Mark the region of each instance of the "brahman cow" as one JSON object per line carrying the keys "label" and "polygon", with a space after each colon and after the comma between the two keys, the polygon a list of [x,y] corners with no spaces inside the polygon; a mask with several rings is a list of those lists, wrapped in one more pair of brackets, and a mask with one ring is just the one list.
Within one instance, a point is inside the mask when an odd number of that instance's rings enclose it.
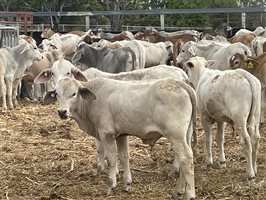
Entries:
{"label": "brahman cow", "polygon": [[[51,69],[46,69],[41,72],[35,79],[35,83],[44,83],[52,79],[55,86],[62,78],[66,77],[70,77],[75,78],[78,80],[87,81],[97,77],[102,77],[119,80],[130,81],[150,80],[154,79],[169,78],[173,78],[177,80],[187,82],[188,78],[185,72],[179,68],[174,67],[165,65],[160,65],[149,68],[141,69],[128,72],[123,72],[116,74],[109,73],[101,71],[95,68],[90,68],[82,72],[73,65],[67,60],[63,59],[56,61]],[[103,173],[104,167],[104,150],[100,142],[96,140],[96,145],[99,155],[99,160],[97,174]],[[193,140],[193,150],[196,150],[197,142],[197,137],[196,132],[194,129]],[[196,118],[194,122],[196,124]]]}
{"label": "brahman cow", "polygon": [[34,79],[36,78],[39,73],[45,69],[51,68],[54,62],[59,59],[61,55],[57,55],[57,52],[52,50],[53,51],[46,52],[42,52],[43,58],[42,60],[38,61],[34,61],[32,65],[27,68],[24,72],[23,78],[27,83],[28,84],[26,89],[27,89],[29,90],[27,91],[32,93],[33,90],[33,95],[31,95],[31,98],[35,100],[42,100],[46,91],[47,91],[50,86],[42,84],[38,84],[34,83]]}
{"label": "brahman cow", "polygon": [[0,49],[0,53],[2,61],[1,69],[0,71],[1,77],[0,75],[1,94],[3,102],[2,106],[3,110],[7,110],[7,106],[6,99],[8,102],[8,106],[11,110],[18,105],[17,98],[16,99],[18,86],[20,82],[27,67],[31,66],[35,60],[42,60],[42,55],[39,51],[37,47],[34,43],[23,42],[23,43],[19,45],[12,48],[10,47],[5,47]]}
{"label": "brahman cow", "polygon": [[164,42],[152,43],[145,41],[143,41],[139,40],[138,42],[144,46],[145,50],[145,67],[150,67],[162,64],[168,64],[168,62],[172,59],[173,53],[173,43],[169,41]]}
{"label": "brahman cow", "polygon": [[127,135],[138,136],[144,143],[153,145],[162,135],[170,141],[174,154],[174,168],[180,168],[180,177],[181,183],[176,191],[182,193],[186,192],[186,199],[195,199],[194,172],[193,155],[190,143],[192,132],[193,122],[196,115],[196,99],[195,92],[192,87],[182,81],[178,81],[174,79],[163,79],[151,81],[132,82],[115,80],[103,78],[96,78],[86,82],[80,82],[74,79],[66,78],[59,81],[55,91],[50,92],[47,96],[46,100],[50,103],[58,100],[59,104],[58,113],[62,119],[66,119],[70,117],[76,120],[80,128],[87,133],[100,140],[106,152],[110,168],[107,194],[110,194],[113,189],[117,186],[117,153],[123,169],[124,190],[129,191],[132,181],[129,165],[129,160],[127,139]]}
{"label": "brahman cow", "polygon": [[101,39],[100,41],[96,42],[94,42],[91,46],[96,48],[100,48],[107,47],[113,49],[115,49],[123,47],[128,47],[133,50],[136,56],[135,68],[137,69],[141,69],[145,67],[145,49],[144,47],[139,41],[135,40],[131,40],[117,41],[112,43],[107,40]]}
{"label": "brahman cow", "polygon": [[229,61],[232,56],[236,53],[240,53],[244,55],[251,55],[251,51],[250,50],[247,46],[243,44],[238,42],[233,44],[227,43],[221,43],[209,40],[202,40],[197,43],[196,43],[192,41],[188,42],[183,46],[179,55],[177,56],[176,61],[177,64],[181,64],[181,63],[186,61],[190,58],[192,57],[199,56],[206,58],[208,60],[217,60],[214,64],[210,66],[213,69],[218,69],[223,70],[230,69],[230,65]]}
{"label": "brahman cow", "polygon": [[41,45],[43,49],[44,50],[48,50],[52,48],[59,52],[57,53],[60,54],[64,57],[71,60],[77,45],[80,41],[80,37],[76,35],[72,34],[66,34],[60,35],[57,33],[55,33],[48,41],[47,39],[42,41]]}
{"label": "brahman cow", "polygon": [[131,71],[137,69],[135,65],[136,60],[136,56],[134,52],[131,48],[126,47],[115,49],[110,49],[106,47],[102,48],[95,48],[91,46],[84,42],[80,42],[77,46],[77,47],[73,56],[72,60],[73,64],[78,63],[86,67],[87,68],[94,67],[102,71],[113,73],[117,73],[125,71]]}
{"label": "brahman cow", "polygon": [[254,38],[251,43],[251,49],[252,55],[256,57],[260,55],[264,52],[266,52],[266,38],[261,36],[258,36]]}
{"label": "brahman cow", "polygon": [[257,168],[256,164],[260,135],[259,129],[261,96],[261,85],[258,79],[254,76],[246,71],[241,69],[220,71],[218,70],[208,69],[213,61],[208,61],[204,58],[200,57],[195,57],[189,59],[185,64],[187,68],[188,75],[193,85],[196,89],[198,104],[198,109],[200,113],[205,136],[207,152],[206,161],[207,166],[211,166],[213,164],[211,148],[212,142],[212,124],[217,121],[217,132],[216,139],[219,149],[219,167],[225,167],[224,142],[224,122],[232,124],[236,133],[239,135],[240,139],[247,162],[247,172],[250,179],[254,178],[257,172]]}
{"label": "brahman cow", "polygon": [[230,62],[230,67],[233,69],[241,68],[249,72],[259,79],[259,80],[261,84],[262,93],[261,94],[261,122],[264,122],[265,103],[266,99],[266,53],[263,53],[257,57],[253,58],[254,57],[248,57],[238,53],[231,57]]}

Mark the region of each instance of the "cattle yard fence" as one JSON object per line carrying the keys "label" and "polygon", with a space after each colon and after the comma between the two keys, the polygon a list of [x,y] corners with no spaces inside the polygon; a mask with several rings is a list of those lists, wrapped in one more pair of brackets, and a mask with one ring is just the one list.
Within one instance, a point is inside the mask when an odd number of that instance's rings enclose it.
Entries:
{"label": "cattle yard fence", "polygon": [[17,45],[19,45],[18,44],[19,26],[12,26],[0,25],[0,47],[7,46],[13,47]]}

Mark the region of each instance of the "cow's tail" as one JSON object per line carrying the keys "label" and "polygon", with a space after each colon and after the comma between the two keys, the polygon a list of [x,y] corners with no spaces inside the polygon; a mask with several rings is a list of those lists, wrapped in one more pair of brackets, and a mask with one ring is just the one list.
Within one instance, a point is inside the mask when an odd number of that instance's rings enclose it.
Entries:
{"label": "cow's tail", "polygon": [[[260,119],[260,114],[264,114],[262,113],[260,113],[261,105],[261,86],[259,80],[255,80],[254,78],[256,78],[248,72],[244,70],[240,69],[236,69],[240,74],[244,76],[249,83],[251,88],[252,96],[252,100],[250,112],[248,117],[247,124],[248,126],[254,123],[253,119],[257,123],[259,123]],[[255,117],[257,112],[259,115],[258,119]]]}
{"label": "cow's tail", "polygon": [[136,55],[134,51],[129,47],[126,47],[127,51],[131,54],[132,60],[132,71],[138,69],[140,68],[136,65]]}
{"label": "cow's tail", "polygon": [[[197,135],[196,125],[197,115],[197,99],[195,90],[188,84],[182,81],[180,81],[180,85],[181,85],[183,89],[185,89],[188,94],[189,94],[191,103],[192,105],[192,114],[189,127],[187,134],[187,141],[188,143],[192,148],[194,155],[196,155],[196,151],[198,142]],[[191,141],[193,135],[193,142],[191,146]]]}

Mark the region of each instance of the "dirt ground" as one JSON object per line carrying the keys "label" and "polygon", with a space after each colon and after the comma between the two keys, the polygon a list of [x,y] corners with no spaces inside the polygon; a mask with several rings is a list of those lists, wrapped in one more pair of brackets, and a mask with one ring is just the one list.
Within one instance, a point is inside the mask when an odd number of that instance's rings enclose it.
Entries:
{"label": "dirt ground", "polygon": [[[137,138],[130,136],[130,163],[133,179],[132,190],[128,193],[122,191],[122,173],[118,181],[118,185],[111,196],[106,197],[108,164],[102,176],[95,176],[97,165],[97,157],[94,139],[81,131],[74,120],[61,120],[57,115],[57,105],[46,106],[36,102],[21,101],[21,108],[0,115],[0,200],[49,200],[53,199],[74,200],[101,200],[105,199],[116,200],[136,199],[141,200],[150,200],[171,199],[171,194],[177,184],[177,180],[168,177],[173,157],[173,153],[170,145],[167,140],[163,138],[159,140],[152,151]],[[266,200],[266,140],[265,136],[266,126],[261,128],[261,137],[258,160],[258,173],[256,179],[251,181],[247,181],[245,159],[239,141],[239,137],[235,135],[230,127],[226,127],[225,140],[225,152],[227,160],[227,167],[223,169],[218,168],[216,160],[218,152],[217,145],[213,143],[214,167],[207,170],[205,166],[205,154],[204,135],[202,127],[198,122],[199,152],[195,166],[195,179],[197,199],[226,199],[243,200],[247,199]]]}

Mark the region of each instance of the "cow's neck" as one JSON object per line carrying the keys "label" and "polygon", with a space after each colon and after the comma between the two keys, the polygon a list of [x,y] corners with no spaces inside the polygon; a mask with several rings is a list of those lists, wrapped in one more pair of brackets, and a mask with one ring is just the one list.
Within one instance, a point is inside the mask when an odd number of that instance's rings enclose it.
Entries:
{"label": "cow's neck", "polygon": [[19,45],[13,48],[13,55],[15,60],[18,65],[18,67],[15,74],[15,78],[19,78],[23,76],[23,74],[27,67],[31,66],[33,64],[33,60],[29,58],[26,58],[28,57],[24,55],[27,53],[27,50],[22,53],[21,53],[24,49],[26,45],[22,44],[23,45]]}
{"label": "cow's neck", "polygon": [[91,119],[90,113],[91,107],[91,101],[88,101],[81,98],[83,97],[79,97],[78,102],[75,108],[72,108],[71,111],[72,118],[77,122],[80,128],[81,129],[85,132],[89,134],[94,137],[98,138],[98,133],[95,128],[94,122]]}
{"label": "cow's neck", "polygon": [[204,67],[200,67],[194,72],[193,76],[193,80],[192,78],[191,81],[193,84],[195,88],[196,88],[204,82],[208,80],[208,79],[214,75],[218,74],[222,71],[218,70],[210,69]]}

